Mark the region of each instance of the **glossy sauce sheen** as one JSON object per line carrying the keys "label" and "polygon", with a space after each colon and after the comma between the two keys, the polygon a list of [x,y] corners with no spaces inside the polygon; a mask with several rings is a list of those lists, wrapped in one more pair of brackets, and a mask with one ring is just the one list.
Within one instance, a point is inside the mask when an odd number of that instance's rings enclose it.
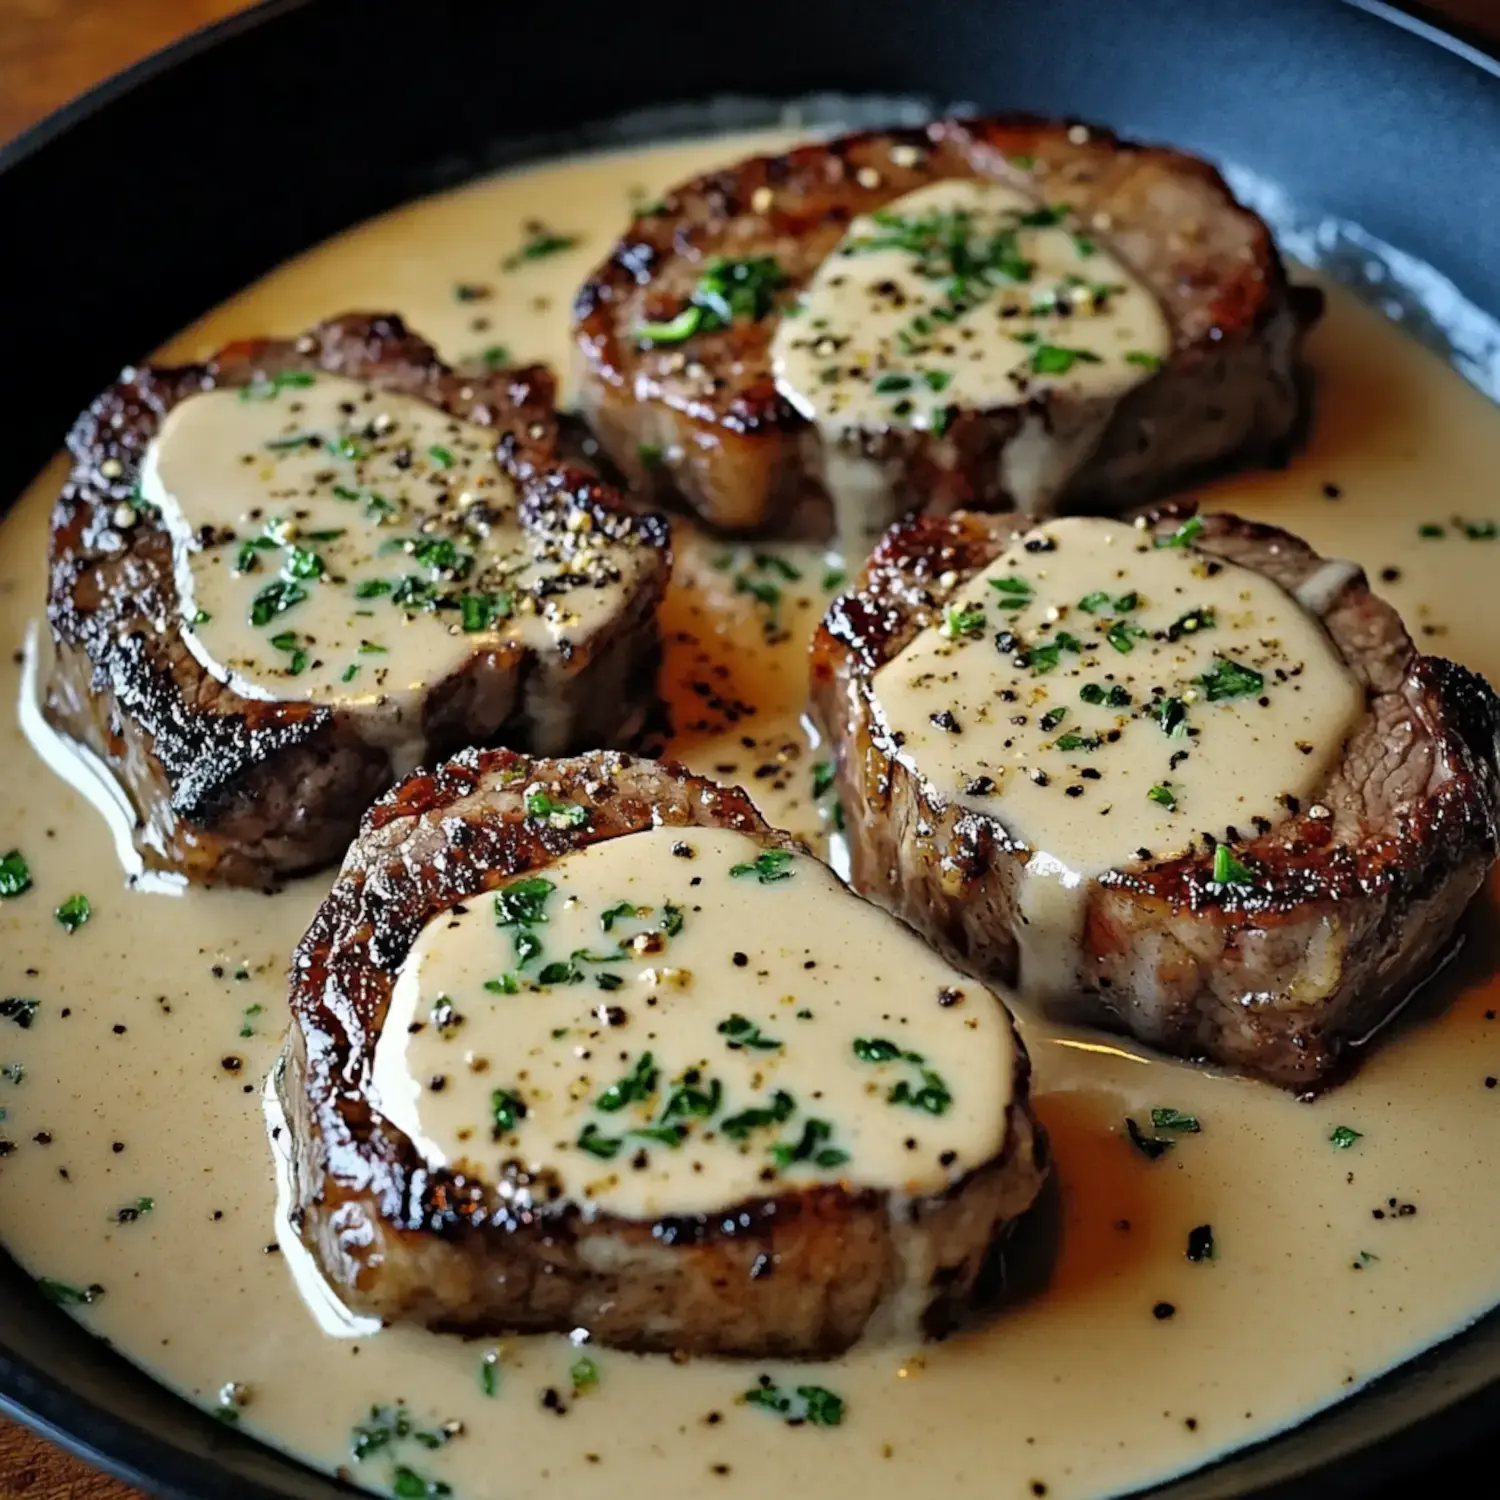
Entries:
{"label": "glossy sauce sheen", "polygon": [[[1414,1006],[1350,1083],[1307,1105],[1265,1087],[1145,1058],[1105,1038],[1025,1025],[1036,1101],[1058,1159],[1059,1194],[1018,1251],[1011,1307],[981,1328],[921,1351],[871,1346],[828,1366],[692,1364],[594,1351],[598,1382],[573,1395],[577,1350],[558,1337],[469,1343],[409,1329],[334,1338],[308,1314],[279,1251],[259,1088],[285,1029],[285,963],[328,882],[306,881],[273,898],[228,890],[175,897],[124,888],[109,829],[89,804],[43,764],[11,716],[0,726],[8,780],[0,843],[28,856],[33,886],[0,906],[0,994],[37,1000],[28,1029],[0,1016],[0,1233],[34,1275],[102,1292],[77,1315],[152,1373],[210,1408],[234,1381],[241,1428],[383,1491],[403,1464],[467,1497],[577,1496],[626,1485],[662,1497],[858,1491],[871,1496],[1097,1496],[1129,1489],[1285,1427],[1475,1317],[1500,1298],[1500,1050],[1492,904],[1434,1006]],[[1494,590],[1493,475],[1500,470],[1500,418],[1429,354],[1337,292],[1309,350],[1321,384],[1311,444],[1285,471],[1220,483],[1204,499],[1296,530],[1327,555],[1354,557],[1405,615],[1419,641],[1500,679],[1500,591]],[[175,341],[173,357],[201,355],[233,337],[294,332],[344,307],[397,307],[451,359],[496,343],[567,368],[569,294],[625,222],[629,199],[744,153],[748,142],[716,142],[519,173],[404,209],[287,266]],[[816,751],[800,733],[806,636],[829,596],[827,564],[808,548],[727,548],[676,522],[679,569],[664,614],[675,755],[751,790],[772,822],[815,837],[829,812],[814,799]],[[0,540],[0,687],[8,704],[20,697],[24,640],[42,610],[46,514],[61,472],[51,471],[6,522]],[[845,1400],[841,1427],[789,1427],[769,1409],[736,1401],[763,1373],[784,1385],[820,1384]],[[407,1437],[353,1459],[352,1430],[377,1407],[404,1400],[423,1429],[458,1421],[464,1431],[434,1451]],[[579,238],[577,248],[503,272],[531,218]],[[69,936],[52,910],[79,891],[92,898],[93,918]],[[1127,1139],[1125,1118],[1171,1147],[1149,1161]],[[1189,1261],[1189,1235],[1211,1225],[1214,1258]],[[1198,1132],[1152,1125],[1153,1108],[1192,1116]],[[1048,1222],[1061,1234],[1048,1284],[1027,1268],[1048,1261]],[[458,284],[488,289],[480,300],[456,300]]]}
{"label": "glossy sauce sheen", "polygon": [[519,524],[515,489],[494,461],[495,432],[418,401],[338,376],[293,373],[256,386],[193,395],[169,412],[142,465],[142,498],[159,506],[174,543],[189,646],[208,670],[246,696],[360,704],[395,698],[417,712],[423,688],[457,671],[471,655],[511,639],[541,647],[593,629],[618,600],[620,578],[636,567],[629,550],[596,533],[574,537],[566,549],[528,537]]}
{"label": "glossy sauce sheen", "polygon": [[[938,1193],[1002,1150],[1014,1057],[1005,1011],[986,991],[940,960],[907,930],[849,895],[816,860],[761,850],[747,835],[720,829],[659,828],[589,846],[564,858],[510,899],[480,900],[429,922],[402,968],[376,1052],[374,1080],[384,1114],[413,1139],[431,1166],[459,1164],[493,1184],[500,1159],[517,1159],[589,1209],[639,1219],[714,1212],[777,1190],[779,1182],[836,1181],[912,1195]],[[806,1136],[810,1121],[820,1128],[805,1157],[785,1159]]]}
{"label": "glossy sauce sheen", "polygon": [[[773,343],[773,366],[779,387],[798,409],[836,434],[851,428],[879,429],[895,421],[923,428],[941,427],[937,414],[953,406],[983,411],[1020,403],[1044,391],[1112,403],[1146,377],[1170,348],[1170,332],[1157,302],[1123,265],[1086,235],[1068,229],[1066,206],[1048,206],[1004,185],[960,180],[936,183],[898,199],[876,214],[859,216],[804,290],[793,316],[782,317]],[[954,244],[977,263],[972,274],[953,273]]]}
{"label": "glossy sauce sheen", "polygon": [[1221,839],[1227,828],[1286,817],[1289,797],[1304,802],[1341,751],[1364,697],[1317,621],[1267,577],[1179,546],[1158,546],[1145,531],[1114,520],[1074,518],[1050,522],[1018,538],[958,594],[939,623],[924,630],[873,680],[880,714],[901,745],[899,757],[948,800],[1000,818],[1011,835],[1070,874],[1092,877],[1134,862],[1144,850],[1159,858],[1183,852],[1200,832]]}

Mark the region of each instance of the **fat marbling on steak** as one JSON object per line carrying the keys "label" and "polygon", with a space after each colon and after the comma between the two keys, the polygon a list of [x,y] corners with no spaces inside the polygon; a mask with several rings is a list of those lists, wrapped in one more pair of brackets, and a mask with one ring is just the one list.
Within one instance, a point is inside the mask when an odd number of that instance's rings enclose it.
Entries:
{"label": "fat marbling on steak", "polygon": [[[1007,450],[1024,434],[1033,450],[1050,448],[1066,482],[1043,499],[1022,495],[1021,508],[1118,509],[1155,497],[1190,473],[1226,463],[1276,462],[1293,438],[1300,416],[1299,354],[1304,334],[1322,306],[1319,292],[1291,286],[1265,223],[1235,199],[1215,169],[1184,152],[1127,142],[1100,128],[1013,116],[942,120],[925,127],[860,133],[746,161],[686,182],[643,211],[579,293],[574,310],[584,408],[605,450],[643,493],[683,501],[711,523],[730,531],[829,530],[827,454],[817,432],[772,378],[772,341],[778,323],[858,215],[874,214],[913,190],[954,179],[1003,184],[1055,208],[1126,267],[1157,300],[1168,323],[1171,347],[1156,372],[1124,392],[1095,441],[1065,447],[1061,433],[1081,416],[1043,392],[989,409],[955,410],[942,436],[896,421],[859,430],[851,441],[881,467],[883,524],[905,509],[1012,508],[1006,478]],[[719,259],[751,264],[766,256],[778,272],[741,298],[738,315],[700,318],[693,336],[658,344],[638,331],[691,313],[696,286]]]}
{"label": "fat marbling on steak", "polygon": [[[1213,841],[1198,840],[1181,856],[1133,860],[1089,883],[1075,955],[1078,989],[1061,1006],[1069,1017],[1124,1031],[1164,1051],[1240,1068],[1294,1089],[1317,1085],[1433,971],[1496,856],[1498,700],[1485,681],[1463,667],[1418,653],[1396,612],[1370,591],[1361,569],[1327,561],[1284,530],[1207,513],[1192,523],[1192,547],[1206,559],[1224,559],[1264,574],[1316,615],[1364,696],[1364,709],[1318,793],[1232,848],[1255,878],[1244,886],[1216,880]],[[1018,891],[1030,850],[1011,841],[999,820],[944,799],[902,758],[876,708],[873,678],[930,623],[943,618],[944,604],[1034,523],[1027,517],[962,514],[911,518],[891,529],[847,593],[831,605],[813,645],[814,711],[832,740],[852,851],[854,883],[903,917],[957,963],[1004,985],[1017,982],[1020,963]],[[1179,534],[1189,509],[1166,506],[1148,518],[1157,541]]]}
{"label": "fat marbling on steak", "polygon": [[580,531],[617,545],[628,558],[619,606],[601,625],[540,651],[512,641],[472,654],[456,674],[423,686],[419,725],[402,731],[422,759],[482,741],[555,752],[629,742],[653,704],[659,648],[655,612],[670,569],[669,535],[661,518],[623,513],[613,490],[557,457],[552,378],[541,368],[459,375],[394,315],[349,315],[331,319],[296,340],[254,339],[230,345],[205,364],[131,368],[81,416],[68,440],[75,464],[52,518],[48,614],[56,653],[44,705],[52,722],[102,759],[126,792],[137,816],[136,841],[147,863],[211,883],[262,884],[339,859],[368,804],[408,766],[393,766],[393,701],[324,704],[298,700],[293,684],[273,698],[247,697],[209,670],[184,639],[172,536],[140,492],[141,465],[169,412],[199,393],[231,389],[255,396],[318,375],[347,377],[494,431],[498,463],[516,490],[521,532],[537,554],[573,548]]}
{"label": "fat marbling on steak", "polygon": [[[495,937],[492,903],[519,878],[568,878],[557,866],[614,840],[660,849],[664,865],[711,875],[692,838],[723,830],[746,836],[776,881],[794,860],[830,899],[861,907],[786,835],[767,827],[742,790],[724,788],[673,765],[601,752],[566,761],[527,760],[506,751],[468,751],[432,771],[416,773],[374,806],[292,963],[292,1026],[278,1086],[291,1132],[293,1223],[345,1304],[364,1314],[467,1332],[585,1330],[600,1342],[636,1349],[730,1354],[816,1355],[840,1351],[862,1336],[879,1309],[900,1298],[929,1332],[942,1332],[968,1301],[976,1277],[1046,1175],[1044,1140],[1028,1106],[1028,1061],[997,1000],[977,987],[937,990],[937,1006],[963,1027],[964,1006],[994,1006],[1011,1076],[979,1081],[1005,1103],[996,1116],[1004,1142],[985,1160],[964,1159],[936,1179],[946,1185],[926,1197],[860,1181],[857,1155],[836,1177],[790,1178],[751,1166],[754,1190],[714,1209],[643,1217],[594,1201],[579,1179],[619,1170],[628,1177],[647,1168],[629,1146],[582,1156],[566,1142],[474,1140],[473,1156],[436,1164],[385,1112],[379,1053],[402,969],[424,929],[472,910]],[[510,1016],[524,1008],[598,1004],[586,1033],[570,1032],[597,1086],[621,1069],[616,1048],[671,1050],[670,1017],[640,985],[655,982],[651,971],[597,996],[581,979],[543,977],[496,1002]],[[714,1017],[751,1003],[755,964],[771,961],[778,935],[746,926],[739,943],[752,954],[699,971],[685,1001]],[[470,1013],[475,996],[426,1017],[426,999],[402,1035],[446,1024],[481,1068],[485,1086],[517,1083],[506,1037]],[[754,1039],[750,1063],[792,1046],[790,1006],[773,1022],[780,1036]],[[559,913],[538,916],[533,931],[551,954]],[[552,1076],[539,1061],[516,1086],[530,1093]],[[621,929],[592,920],[594,946],[609,947]],[[718,1108],[699,1127],[735,1139]],[[742,1105],[728,1074],[723,1115]],[[651,829],[682,833],[668,854]],[[597,1117],[614,1130],[628,1123],[623,1113]],[[890,923],[892,942],[922,950]],[[691,897],[676,926],[698,917]],[[881,1001],[847,997],[878,1015]],[[722,1061],[725,1024],[711,1045]],[[764,1129],[743,1150],[762,1152]],[[586,953],[583,964],[621,962]]]}

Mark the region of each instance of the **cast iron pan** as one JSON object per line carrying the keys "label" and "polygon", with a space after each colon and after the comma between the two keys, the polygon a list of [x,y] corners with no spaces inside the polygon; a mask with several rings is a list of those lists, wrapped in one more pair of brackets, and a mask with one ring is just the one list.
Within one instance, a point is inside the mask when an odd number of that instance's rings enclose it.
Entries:
{"label": "cast iron pan", "polygon": [[[741,8],[662,0],[643,5],[438,3],[434,0],[277,0],[177,45],[89,95],[0,153],[0,219],[12,269],[0,282],[0,319],[11,354],[0,365],[0,511],[59,446],[71,417],[119,368],[280,260],[380,210],[531,152],[620,139],[610,120],[644,108],[733,95],[769,100],[833,92],[1029,110],[1092,119],[1242,166],[1283,193],[1277,229],[1344,220],[1355,236],[1321,240],[1332,268],[1406,309],[1425,338],[1465,343],[1368,250],[1365,234],[1439,270],[1474,307],[1500,315],[1500,62],[1417,17],[1361,0],[758,0]],[[350,1491],[227,1430],[156,1386],[54,1309],[0,1254],[0,1407],[140,1486],[183,1500],[326,1497]],[[1481,1447],[1500,1422],[1500,1313],[1302,1428],[1153,1493],[1162,1500],[1393,1495],[1418,1473],[1430,1488],[1471,1494],[1500,1447]],[[1481,384],[1488,334],[1469,334],[1467,372]],[[1246,1307],[1246,1315],[1275,1326],[1275,1309]],[[689,110],[675,114],[676,129],[703,125]]]}

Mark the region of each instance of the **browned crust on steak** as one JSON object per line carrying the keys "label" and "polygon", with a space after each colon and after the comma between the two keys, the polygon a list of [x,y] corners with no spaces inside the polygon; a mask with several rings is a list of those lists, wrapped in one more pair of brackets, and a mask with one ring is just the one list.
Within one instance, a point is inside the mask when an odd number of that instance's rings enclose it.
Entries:
{"label": "browned crust on steak", "polygon": [[[775,388],[769,362],[775,315],[661,348],[642,348],[632,332],[640,322],[668,319],[681,310],[708,257],[773,254],[789,278],[779,303],[788,303],[842,237],[850,221],[932,181],[980,176],[1065,202],[1158,296],[1173,331],[1174,348],[1160,371],[1123,398],[1095,452],[1061,497],[1067,507],[1118,509],[1150,498],[1193,473],[1228,462],[1275,461],[1290,441],[1301,410],[1296,374],[1302,337],[1322,304],[1317,291],[1291,288],[1265,223],[1236,201],[1214,168],[1185,153],[1121,140],[1108,131],[1022,115],[855,134],[742,163],[686,182],[640,216],[578,294],[575,311],[584,407],[606,451],[642,493],[686,503],[710,522],[730,530],[829,528],[816,432]],[[1026,408],[959,413],[941,440],[900,426],[865,435],[865,452],[882,460],[902,507],[1008,509],[997,456],[1021,425]],[[892,160],[896,146],[922,153],[915,166]]]}
{"label": "browned crust on steak", "polygon": [[[1419,654],[1397,615],[1356,571],[1320,614],[1332,642],[1366,692],[1367,711],[1315,799],[1269,832],[1236,846],[1257,872],[1253,890],[1214,883],[1212,850],[1201,846],[1182,858],[1134,863],[1108,874],[1090,889],[1083,939],[1085,982],[1074,1017],[1122,1030],[1170,1053],[1216,1061],[1298,1089],[1326,1079],[1346,1052],[1386,1020],[1436,964],[1496,855],[1500,705],[1484,680],[1451,662]],[[887,904],[957,962],[1006,985],[1017,980],[1016,895],[1026,852],[1011,843],[999,821],[944,802],[896,759],[872,710],[872,680],[1031,519],[961,514],[946,518],[912,518],[888,532],[850,592],[832,604],[813,645],[813,705],[833,744],[851,839],[855,885]],[[1281,529],[1210,513],[1193,547],[1253,568],[1291,592],[1326,560]],[[1163,535],[1192,509],[1171,505],[1151,513],[1150,524]]]}
{"label": "browned crust on steak", "polygon": [[[542,367],[473,375],[452,372],[396,315],[349,314],[326,322],[296,340],[254,339],[229,345],[205,364],[130,368],[79,418],[68,440],[75,464],[52,516],[48,612],[55,652],[45,708],[53,723],[104,760],[128,795],[138,817],[136,841],[147,864],[182,871],[195,881],[261,885],[339,858],[370,801],[392,782],[390,753],[365,734],[358,714],[310,703],[245,700],[207,672],[181,639],[171,539],[155,512],[135,508],[140,464],[165,415],[179,402],[200,391],[240,387],[283,371],[341,374],[420,399],[459,418],[495,428],[498,458],[521,489],[521,525],[534,533],[550,533],[585,512],[594,526],[654,551],[656,566],[609,637],[574,642],[565,664],[564,709],[573,727],[569,749],[616,742],[655,695],[656,611],[670,568],[669,533],[660,516],[627,517],[612,491],[581,469],[557,461],[552,377]],[[422,715],[428,754],[446,754],[480,736],[471,708],[480,663],[434,688]],[[491,654],[485,666],[512,661],[524,680],[534,664],[519,646]],[[525,722],[509,722],[489,731],[529,749]]]}
{"label": "browned crust on steak", "polygon": [[[368,1098],[373,1057],[398,969],[430,918],[585,846],[659,825],[734,828],[772,849],[800,847],[764,823],[744,792],[691,775],[681,767],[604,753],[563,761],[526,760],[507,751],[469,752],[404,782],[371,810],[332,891],[295,953],[291,975],[292,1024],[280,1087],[293,1137],[294,1222],[343,1301],[360,1312],[474,1332],[588,1329],[598,1341],[636,1349],[793,1355],[836,1352],[854,1342],[901,1273],[888,1194],[829,1186],[786,1192],[705,1214],[647,1223],[601,1214],[586,1218],[571,1200],[524,1205],[486,1181],[425,1167],[408,1138],[381,1117]],[[910,1213],[934,1252],[930,1322],[940,1328],[963,1306],[986,1257],[1040,1189],[1046,1148],[1027,1106],[1028,1064],[1020,1044],[1005,1150],[943,1195],[912,1204]],[[524,788],[539,781],[591,810],[587,828],[557,829],[525,817]]]}

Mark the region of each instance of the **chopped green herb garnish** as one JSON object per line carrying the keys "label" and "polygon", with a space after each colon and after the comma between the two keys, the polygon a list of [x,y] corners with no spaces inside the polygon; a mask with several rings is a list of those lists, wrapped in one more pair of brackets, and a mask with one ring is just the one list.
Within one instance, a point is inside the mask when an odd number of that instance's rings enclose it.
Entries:
{"label": "chopped green herb garnish", "polygon": [[664,453],[660,445],[648,443],[640,443],[637,448],[637,456],[642,466],[649,470],[660,469],[664,463]]}
{"label": "chopped green herb garnish", "polygon": [[92,914],[91,902],[84,894],[74,894],[58,906],[54,913],[55,920],[70,936],[89,920]]}
{"label": "chopped green herb garnish", "polygon": [[1216,620],[1212,609],[1199,607],[1188,611],[1177,618],[1167,629],[1167,641],[1176,642],[1186,635],[1195,634],[1204,630],[1215,628]]}
{"label": "chopped green herb garnish", "polygon": [[359,583],[355,589],[355,597],[359,599],[367,599],[386,595],[392,592],[392,584],[384,580],[366,580]]}
{"label": "chopped green herb garnish", "polygon": [[595,1102],[596,1107],[606,1112],[617,1112],[632,1103],[644,1102],[657,1091],[658,1073],[652,1053],[648,1051],[643,1053],[629,1073],[604,1091]]}
{"label": "chopped green herb garnish", "polygon": [[397,1464],[393,1470],[392,1483],[392,1494],[395,1500],[445,1500],[452,1495],[451,1486],[444,1481],[425,1477],[405,1464]]}
{"label": "chopped green herb garnish", "polygon": [[13,849],[0,858],[0,899],[9,899],[17,897],[30,889],[32,882],[27,862],[19,850]]}
{"label": "chopped green herb garnish", "polygon": [[749,1108],[720,1122],[720,1130],[729,1139],[738,1141],[744,1139],[754,1130],[783,1123],[791,1117],[797,1107],[791,1095],[779,1089],[772,1096],[770,1106]]}
{"label": "chopped green herb garnish", "polygon": [[1348,1149],[1363,1137],[1363,1133],[1344,1125],[1339,1125],[1330,1133],[1329,1140],[1335,1149],[1342,1150]]}
{"label": "chopped green herb garnish", "polygon": [[842,588],[847,579],[847,573],[842,569],[831,568],[824,572],[822,580],[822,587],[824,591],[831,591]]}
{"label": "chopped green herb garnish", "polygon": [[1123,621],[1115,621],[1106,632],[1106,638],[1112,647],[1122,654],[1128,654],[1133,651],[1135,640],[1144,638],[1146,634],[1144,630]]}
{"label": "chopped green herb garnish", "polygon": [[1033,373],[1047,375],[1065,374],[1077,363],[1101,363],[1100,356],[1089,350],[1068,348],[1041,342],[1031,350],[1029,364]]}
{"label": "chopped green herb garnish", "polygon": [[297,582],[281,579],[266,586],[253,599],[249,618],[253,627],[265,627],[272,619],[307,599],[307,592]]}
{"label": "chopped green herb garnish", "polygon": [[240,388],[238,397],[242,401],[258,401],[272,399],[284,389],[297,389],[309,387],[315,383],[315,377],[311,372],[291,370],[275,373],[266,377],[259,378]]}
{"label": "chopped green herb garnish", "polygon": [[1435,539],[1445,537],[1445,527],[1435,523],[1425,523],[1418,526],[1418,536],[1427,539]]}
{"label": "chopped green herb garnish", "polygon": [[440,468],[445,469],[451,468],[454,464],[455,460],[451,450],[441,445],[435,444],[428,447],[427,454]]}
{"label": "chopped green herb garnish", "polygon": [[1145,351],[1132,350],[1126,352],[1124,358],[1127,363],[1148,370],[1155,370],[1159,368],[1162,362],[1160,357]]}
{"label": "chopped green herb garnish", "polygon": [[533,790],[526,795],[525,802],[527,814],[532,817],[546,820],[555,826],[582,827],[588,823],[590,816],[589,809],[583,804],[553,798],[543,790]]}
{"label": "chopped green herb garnish", "polygon": [[1204,523],[1201,518],[1195,515],[1180,524],[1173,532],[1166,536],[1157,536],[1154,540],[1155,547],[1159,549],[1188,547],[1204,529]]}
{"label": "chopped green herb garnish", "polygon": [[37,1286],[48,1300],[58,1306],[75,1306],[90,1305],[103,1294],[104,1288],[96,1284],[82,1287],[51,1278],[42,1277],[37,1279]]}
{"label": "chopped green herb garnish", "polygon": [[245,1038],[256,1035],[253,1020],[264,1012],[264,1006],[257,1003],[245,1008],[242,1013],[242,1022],[239,1034],[241,1038]]}
{"label": "chopped green herb garnish", "polygon": [[1058,737],[1055,743],[1057,748],[1065,752],[1078,751],[1091,751],[1101,748],[1104,742],[1099,735],[1082,735],[1069,731]]}
{"label": "chopped green herb garnish", "polygon": [[493,1350],[485,1353],[480,1360],[479,1382],[482,1393],[487,1397],[493,1398],[498,1395],[500,1383],[499,1353]]}
{"label": "chopped green herb garnish", "polygon": [[1152,786],[1147,793],[1148,798],[1169,810],[1175,810],[1177,803],[1176,794],[1168,784],[1163,783]]}
{"label": "chopped green herb garnish", "polygon": [[1039,720],[1039,727],[1045,732],[1049,732],[1059,726],[1066,719],[1067,709],[1063,706],[1059,706],[1045,712]]}
{"label": "chopped green herb garnish", "polygon": [[527,239],[520,248],[502,261],[502,269],[513,272],[525,263],[543,259],[572,248],[579,243],[579,236],[560,234],[546,229],[538,228],[530,232]]}
{"label": "chopped green herb garnish", "polygon": [[573,1392],[575,1396],[596,1388],[600,1379],[599,1370],[594,1360],[586,1356],[580,1356],[573,1363],[570,1369],[570,1376]]}
{"label": "chopped green herb garnish", "polygon": [[340,681],[345,684],[351,683],[359,673],[360,669],[359,664],[351,664],[346,667],[341,675]]}
{"label": "chopped green herb garnish", "polygon": [[1109,608],[1111,597],[1106,591],[1094,591],[1081,598],[1078,602],[1078,607],[1088,613],[1096,613]]}
{"label": "chopped green herb garnish", "polygon": [[475,633],[490,629],[496,620],[509,617],[513,608],[513,599],[509,594],[501,593],[463,595],[460,601],[462,630],[466,633]]}
{"label": "chopped green herb garnish", "polygon": [[1233,856],[1227,844],[1220,843],[1215,847],[1212,878],[1216,884],[1249,887],[1254,886],[1254,878],[1250,870]]}
{"label": "chopped green herb garnish", "polygon": [[835,767],[832,761],[815,762],[812,768],[812,794],[815,800],[820,799],[833,787],[835,780]]}
{"label": "chopped green herb garnish", "polygon": [[555,888],[553,883],[544,877],[537,876],[516,880],[496,894],[495,903],[497,924],[501,926],[527,926],[546,922],[545,903]]}
{"label": "chopped green herb garnish", "polygon": [[1162,732],[1172,737],[1182,737],[1186,732],[1186,707],[1182,700],[1173,697],[1157,701],[1152,707],[1152,712]]}
{"label": "chopped green herb garnish", "polygon": [[1201,1133],[1201,1123],[1195,1116],[1181,1112],[1171,1107],[1155,1107],[1150,1111],[1153,1128],[1189,1134]]}
{"label": "chopped green herb garnish", "polygon": [[1170,1139],[1162,1139],[1145,1135],[1132,1117],[1126,1117],[1125,1121],[1129,1138],[1133,1146],[1149,1160],[1157,1160],[1176,1144]]}
{"label": "chopped green herb garnish", "polygon": [[1104,705],[1115,708],[1122,708],[1130,705],[1131,699],[1129,692],[1120,684],[1113,684],[1108,688],[1096,683],[1086,683],[1080,689],[1079,696],[1083,702],[1096,706]]}
{"label": "chopped green herb garnish", "polygon": [[528,1112],[525,1102],[517,1092],[505,1089],[498,1089],[491,1092],[491,1110],[494,1137],[498,1140],[503,1133],[514,1130],[521,1120],[525,1118]]}
{"label": "chopped green herb garnish", "polygon": [[540,955],[543,949],[542,941],[527,927],[517,927],[513,935],[513,945],[518,965],[524,967]]}
{"label": "chopped green herb garnish", "polygon": [[945,606],[941,632],[947,638],[975,637],[982,634],[986,621],[985,613],[981,606],[958,606],[950,604]]}
{"label": "chopped green herb garnish", "polygon": [[1228,659],[1216,657],[1212,670],[1199,679],[1207,698],[1211,702],[1253,695],[1261,692],[1264,686],[1264,678],[1260,672]]}
{"label": "chopped green herb garnish", "polygon": [[759,1025],[736,1012],[717,1025],[717,1033],[725,1037],[729,1050],[775,1050],[781,1048],[783,1043],[764,1034]]}
{"label": "chopped green herb garnish", "polygon": [[452,539],[447,537],[428,537],[418,539],[409,545],[410,554],[417,563],[433,570],[463,578],[472,570],[474,560],[472,555],[460,551]]}
{"label": "chopped green herb garnish", "polygon": [[624,1144],[623,1137],[612,1137],[604,1135],[595,1122],[588,1122],[578,1138],[577,1144],[580,1149],[601,1160],[611,1160],[616,1156]]}
{"label": "chopped green herb garnish", "polygon": [[283,567],[287,576],[297,579],[310,580],[322,577],[326,568],[320,555],[313,551],[294,545],[287,548],[285,561]]}
{"label": "chopped green herb garnish", "polygon": [[805,1123],[801,1135],[795,1143],[784,1142],[773,1146],[770,1153],[777,1166],[784,1169],[797,1162],[812,1161],[817,1167],[830,1168],[844,1164],[850,1159],[847,1152],[826,1144],[833,1137],[833,1128],[828,1121],[810,1117]]}
{"label": "chopped green herb garnish", "polygon": [[745,1403],[780,1415],[791,1425],[808,1425],[831,1428],[842,1425],[846,1404],[841,1397],[825,1387],[810,1385],[797,1386],[793,1394],[786,1393],[766,1376],[761,1376],[759,1384],[742,1394]]}
{"label": "chopped green herb garnish", "polygon": [[794,871],[789,868],[794,858],[793,854],[784,850],[772,850],[759,853],[753,861],[732,866],[729,873],[734,878],[754,877],[760,884],[767,884],[791,878]]}
{"label": "chopped green herb garnish", "polygon": [[626,901],[620,901],[604,912],[601,917],[601,929],[606,932],[611,931],[617,921],[639,917],[644,914],[641,909]]}

